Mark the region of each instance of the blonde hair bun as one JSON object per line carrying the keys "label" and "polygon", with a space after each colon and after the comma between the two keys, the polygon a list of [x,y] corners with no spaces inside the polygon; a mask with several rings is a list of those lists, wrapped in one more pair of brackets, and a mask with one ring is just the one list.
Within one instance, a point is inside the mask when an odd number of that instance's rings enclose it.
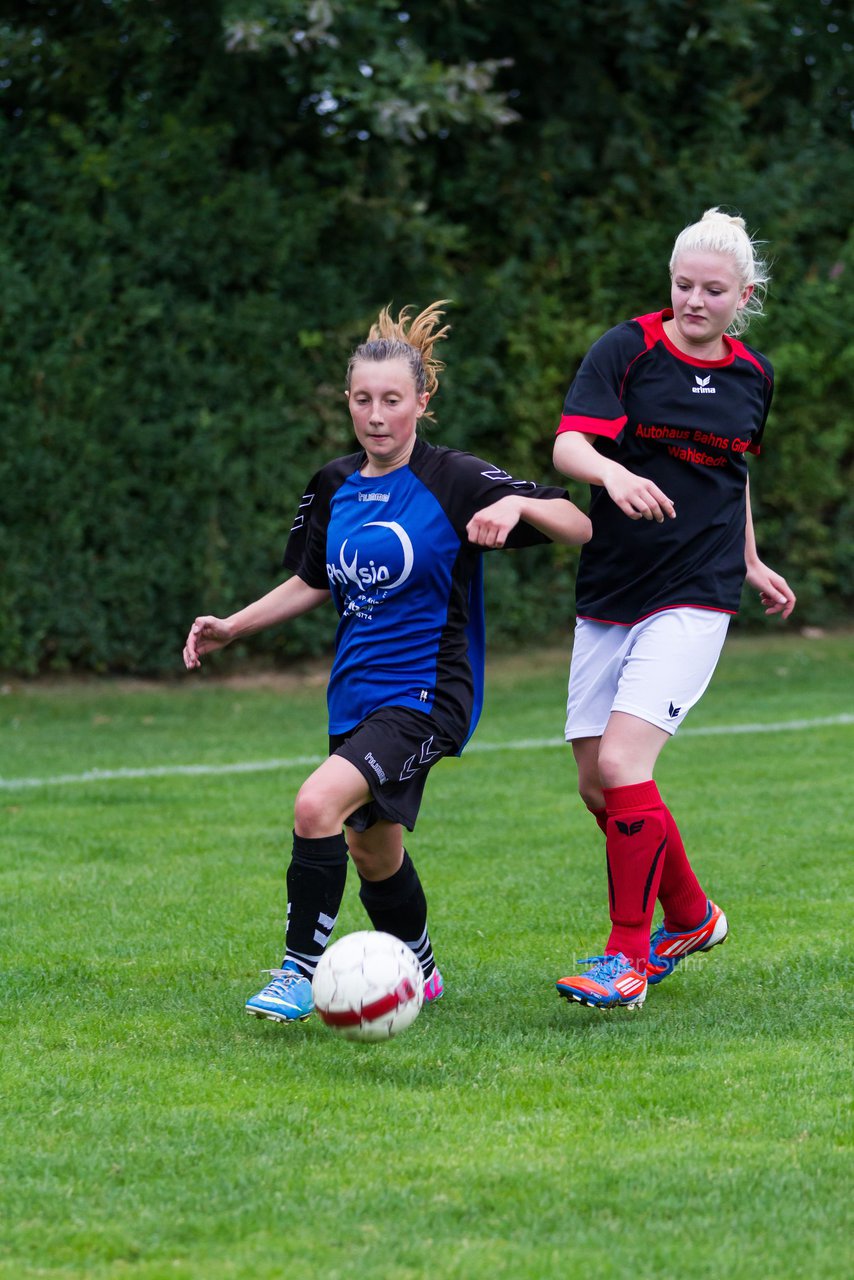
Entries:
{"label": "blonde hair bun", "polygon": [[700,220],[685,227],[676,238],[669,262],[671,278],[674,273],[677,257],[684,252],[715,252],[728,254],[735,263],[741,290],[752,285],[753,291],[746,305],[738,311],[730,327],[731,332],[737,335],[745,331],[752,316],[761,315],[770,274],[767,263],[758,256],[755,242],[748,233],[744,218],[737,214],[728,214],[715,205],[705,211]]}

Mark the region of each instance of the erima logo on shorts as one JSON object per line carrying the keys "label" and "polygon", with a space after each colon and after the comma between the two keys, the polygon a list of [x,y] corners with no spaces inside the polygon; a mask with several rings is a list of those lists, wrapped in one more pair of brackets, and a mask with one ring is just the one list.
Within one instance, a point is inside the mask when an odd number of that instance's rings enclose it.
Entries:
{"label": "erima logo on shorts", "polygon": [[711,373],[704,378],[699,375],[695,374],[695,385],[691,389],[694,394],[716,394],[716,389],[709,385],[711,381]]}

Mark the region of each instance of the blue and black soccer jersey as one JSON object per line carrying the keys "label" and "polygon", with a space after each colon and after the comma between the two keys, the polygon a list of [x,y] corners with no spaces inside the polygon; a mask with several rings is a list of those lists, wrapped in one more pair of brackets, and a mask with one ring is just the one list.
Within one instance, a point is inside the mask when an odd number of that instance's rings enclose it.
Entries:
{"label": "blue and black soccer jersey", "polygon": [[[345,733],[382,705],[406,707],[431,713],[462,747],[475,727],[482,705],[484,666],[484,620],[481,548],[468,542],[465,526],[477,511],[511,493],[547,499],[566,498],[565,490],[518,480],[477,457],[450,448],[431,445],[418,438],[408,464],[380,477],[363,477],[364,452],[331,461],[314,476],[303,499],[285,553],[284,564],[314,588],[329,588],[340,617],[328,694],[330,734]],[[505,545],[519,547],[550,541],[531,525],[520,521]]]}
{"label": "blue and black soccer jersey", "polygon": [[590,349],[568,391],[558,432],[578,431],[596,436],[596,449],[654,483],[674,502],[677,518],[663,521],[632,520],[619,509],[602,486],[591,486],[592,539],[582,549],[576,589],[576,607],[579,617],[629,625],[661,609],[688,606],[737,613],[745,572],[746,452],[758,453],[772,397],[773,371],[764,356],[726,335],[727,355],[720,361],[699,361],[678,350],[666,336],[662,323],[673,316],[669,310],[627,321],[606,332]]}

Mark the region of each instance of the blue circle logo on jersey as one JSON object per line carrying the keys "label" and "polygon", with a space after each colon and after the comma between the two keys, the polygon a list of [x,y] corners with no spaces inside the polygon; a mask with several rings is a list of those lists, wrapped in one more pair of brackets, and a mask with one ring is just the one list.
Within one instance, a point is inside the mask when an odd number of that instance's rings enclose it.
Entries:
{"label": "blue circle logo on jersey", "polygon": [[400,586],[409,578],[413,567],[414,557],[412,542],[403,527],[396,522],[374,521],[363,525],[357,538],[346,538],[340,547],[337,564],[327,564],[327,572],[331,584],[347,589],[348,583],[361,591],[381,590],[385,592]]}

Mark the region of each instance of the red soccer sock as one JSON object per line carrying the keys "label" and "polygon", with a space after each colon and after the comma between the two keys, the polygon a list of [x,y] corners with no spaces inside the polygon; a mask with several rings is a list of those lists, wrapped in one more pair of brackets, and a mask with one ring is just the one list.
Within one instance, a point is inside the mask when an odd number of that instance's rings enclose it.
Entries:
{"label": "red soccer sock", "polygon": [[606,835],[611,932],[604,951],[610,955],[622,952],[640,973],[644,973],[648,961],[651,924],[665,858],[667,839],[667,813],[654,780],[604,790],[607,819]]}
{"label": "red soccer sock", "polygon": [[678,827],[669,810],[664,806],[667,823],[667,846],[658,894],[664,910],[664,926],[670,932],[687,931],[697,927],[706,918],[708,897],[700,885],[688,859]]}

